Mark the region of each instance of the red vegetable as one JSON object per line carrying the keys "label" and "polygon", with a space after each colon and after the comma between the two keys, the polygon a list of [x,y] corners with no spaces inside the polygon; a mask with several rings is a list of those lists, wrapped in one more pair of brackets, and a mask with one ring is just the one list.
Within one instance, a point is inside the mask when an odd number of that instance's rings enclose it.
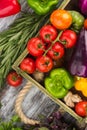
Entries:
{"label": "red vegetable", "polygon": [[1,18],[13,15],[18,13],[19,11],[20,13],[21,7],[21,6],[18,2],[18,0],[0,0],[0,18]]}
{"label": "red vegetable", "polygon": [[41,38],[44,42],[49,43],[56,39],[57,35],[58,35],[57,31],[55,27],[51,25],[44,25],[40,30],[39,34]]}
{"label": "red vegetable", "polygon": [[75,32],[71,30],[67,30],[63,31],[63,32],[60,38],[61,41],[65,43],[63,45],[66,47],[64,48],[69,48],[73,47],[76,43],[77,39],[77,36]]}
{"label": "red vegetable", "polygon": [[35,70],[36,69],[34,60],[30,58],[27,58],[23,59],[23,60],[20,65],[20,67],[21,69],[29,74],[32,74]]}
{"label": "red vegetable", "polygon": [[47,56],[41,56],[37,58],[36,61],[36,67],[39,71],[43,72],[47,72],[51,70],[53,66],[53,62],[51,58]]}
{"label": "red vegetable", "polygon": [[75,110],[77,114],[83,117],[87,116],[87,101],[82,101],[78,103],[77,103],[75,107]]}
{"label": "red vegetable", "polygon": [[64,53],[65,52],[64,47],[61,43],[57,42],[52,46],[51,50],[48,51],[47,55],[51,57],[51,58],[55,60],[59,59],[63,57]]}
{"label": "red vegetable", "polygon": [[14,71],[12,72],[10,72],[7,76],[7,83],[12,86],[16,87],[20,85],[22,83],[22,79],[24,79]]}
{"label": "red vegetable", "polygon": [[27,46],[27,48],[29,52],[32,56],[40,56],[42,53],[43,55],[43,53],[45,49],[45,45],[41,39],[37,37],[33,37],[35,38],[31,38],[28,43]]}
{"label": "red vegetable", "polygon": [[87,19],[85,19],[84,22],[84,27],[87,31]]}

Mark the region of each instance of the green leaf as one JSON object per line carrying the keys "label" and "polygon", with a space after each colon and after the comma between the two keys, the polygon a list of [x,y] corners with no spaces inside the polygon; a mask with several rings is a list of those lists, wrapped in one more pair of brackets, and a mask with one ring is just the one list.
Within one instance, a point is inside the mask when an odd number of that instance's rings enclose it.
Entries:
{"label": "green leaf", "polygon": [[11,120],[13,121],[11,122],[19,122],[20,120],[20,118],[16,115],[14,115]]}

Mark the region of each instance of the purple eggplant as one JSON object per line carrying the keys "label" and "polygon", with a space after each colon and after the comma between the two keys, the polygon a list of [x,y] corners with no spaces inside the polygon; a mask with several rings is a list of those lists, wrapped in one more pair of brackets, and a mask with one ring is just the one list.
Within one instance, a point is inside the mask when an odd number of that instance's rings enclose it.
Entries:
{"label": "purple eggplant", "polygon": [[81,77],[87,77],[87,30],[86,30],[83,28],[82,28],[78,37],[78,39],[74,50],[72,54],[71,59],[69,62],[69,68],[68,66],[69,72],[73,75],[75,75]]}
{"label": "purple eggplant", "polygon": [[85,14],[83,15],[87,16],[87,0],[79,0],[78,3],[80,9],[82,14]]}

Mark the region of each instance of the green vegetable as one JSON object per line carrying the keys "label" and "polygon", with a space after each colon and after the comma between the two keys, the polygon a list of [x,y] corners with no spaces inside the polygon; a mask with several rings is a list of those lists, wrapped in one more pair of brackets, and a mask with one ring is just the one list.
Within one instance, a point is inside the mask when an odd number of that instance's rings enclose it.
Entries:
{"label": "green vegetable", "polygon": [[2,119],[0,122],[0,130],[22,130],[22,128],[17,127],[17,125],[15,124],[20,123],[20,120],[18,116],[16,115],[14,115],[11,120],[6,122],[2,122]]}
{"label": "green vegetable", "polygon": [[51,94],[55,97],[58,98],[63,98],[67,93],[69,89],[73,87],[74,81],[73,77],[69,74],[70,73],[65,70],[66,69],[60,68],[56,68],[58,69],[54,69],[50,72],[50,76],[45,79],[45,86],[46,88],[49,92]]}
{"label": "green vegetable", "polygon": [[29,5],[37,14],[42,15],[47,14],[53,7],[53,6],[58,4],[59,0],[27,0]]}
{"label": "green vegetable", "polygon": [[11,67],[14,62],[18,57],[24,50],[26,47],[26,45],[29,39],[37,34],[38,31],[43,24],[41,23],[45,23],[45,18],[46,20],[47,16],[41,17],[43,16],[39,16],[33,13],[34,14],[28,13],[24,14],[22,14],[22,17],[18,19],[13,23],[9,29],[5,31],[0,33],[0,87],[2,87],[5,79],[7,75],[12,68]]}
{"label": "green vegetable", "polygon": [[78,33],[81,29],[83,27],[84,21],[85,19],[83,15],[77,11],[69,11],[72,16],[73,22],[72,20],[72,25],[71,29]]}

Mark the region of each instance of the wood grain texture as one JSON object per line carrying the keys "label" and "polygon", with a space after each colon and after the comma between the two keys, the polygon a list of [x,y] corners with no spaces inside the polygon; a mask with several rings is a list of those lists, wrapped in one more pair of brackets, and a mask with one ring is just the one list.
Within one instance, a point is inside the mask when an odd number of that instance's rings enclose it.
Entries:
{"label": "wood grain texture", "polygon": [[[28,116],[30,118],[34,117],[32,118],[34,119],[38,119],[38,115],[41,114],[46,115],[44,116],[49,116],[56,108],[57,110],[59,106],[55,103],[39,90],[36,86],[32,86],[31,90],[29,92],[26,96],[22,105],[23,110],[27,117]],[[6,89],[6,91],[4,91],[4,93],[1,99],[0,98],[2,106],[0,110],[0,117],[1,117],[5,120],[9,120],[15,113],[14,109],[15,101],[19,92],[25,85],[27,81],[24,79],[22,84],[21,84],[19,88],[16,89],[11,86],[7,85],[6,86],[4,90]],[[13,23],[16,18],[20,17],[21,13],[18,14],[13,16],[11,16],[6,18],[0,19],[0,32],[4,30],[9,29],[9,26]],[[22,7],[22,11],[29,11],[29,8],[25,0],[20,0]],[[65,116],[65,120],[66,118],[68,122],[75,122],[75,119],[72,117],[67,113],[65,113],[64,118]]]}

